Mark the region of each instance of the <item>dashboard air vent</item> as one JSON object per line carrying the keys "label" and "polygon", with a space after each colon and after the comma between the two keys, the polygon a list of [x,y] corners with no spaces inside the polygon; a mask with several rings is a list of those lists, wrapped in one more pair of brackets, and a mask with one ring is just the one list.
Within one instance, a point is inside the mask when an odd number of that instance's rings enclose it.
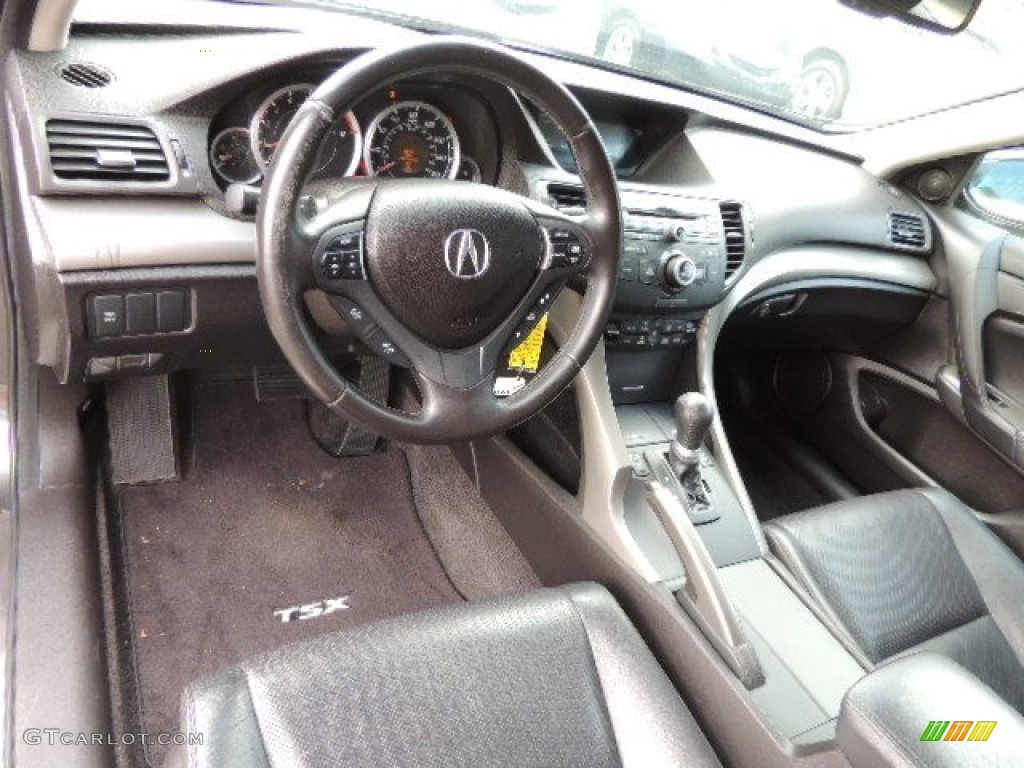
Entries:
{"label": "dashboard air vent", "polygon": [[726,251],[726,261],[725,276],[727,280],[737,273],[742,266],[746,255],[746,236],[741,204],[736,202],[721,202],[719,205],[724,231]]}
{"label": "dashboard air vent", "polygon": [[90,88],[100,88],[110,84],[113,80],[113,76],[110,71],[98,65],[80,62],[62,63],[58,68],[58,72],[62,79],[75,86]]}
{"label": "dashboard air vent", "polygon": [[159,182],[168,180],[170,175],[168,161],[161,144],[152,130],[145,125],[58,119],[51,119],[45,124],[51,168],[55,177],[62,179],[125,182]]}
{"label": "dashboard air vent", "polygon": [[894,245],[918,249],[924,249],[927,245],[927,236],[924,219],[920,215],[900,212],[889,212],[888,235],[890,242]]}
{"label": "dashboard air vent", "polygon": [[569,213],[582,213],[585,207],[585,194],[583,188],[575,185],[560,183],[553,183],[548,185],[548,194],[551,204],[557,209]]}

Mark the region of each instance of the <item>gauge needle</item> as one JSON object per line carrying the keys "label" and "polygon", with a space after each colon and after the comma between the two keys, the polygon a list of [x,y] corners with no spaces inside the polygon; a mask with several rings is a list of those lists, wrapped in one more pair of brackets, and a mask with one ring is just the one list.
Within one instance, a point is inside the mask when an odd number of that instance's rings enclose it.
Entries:
{"label": "gauge needle", "polygon": [[379,175],[392,169],[396,164],[395,160],[388,163],[376,170],[375,175]]}

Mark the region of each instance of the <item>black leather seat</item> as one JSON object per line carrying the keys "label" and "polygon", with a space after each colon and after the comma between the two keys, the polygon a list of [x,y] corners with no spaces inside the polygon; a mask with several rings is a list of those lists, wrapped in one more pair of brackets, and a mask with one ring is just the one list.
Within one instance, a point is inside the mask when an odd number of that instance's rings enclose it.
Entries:
{"label": "black leather seat", "polygon": [[951,658],[991,688],[1020,713],[1024,709],[1024,563],[954,496],[937,489],[891,492],[838,503],[774,520],[763,527],[772,550],[868,666],[927,650]]}
{"label": "black leather seat", "polygon": [[186,731],[204,734],[204,743],[172,757],[171,764],[198,766],[424,766],[715,766],[719,764],[705,737],[643,641],[607,591],[593,584],[538,591],[520,598],[460,606],[415,614],[291,645],[192,685],[183,698]]}

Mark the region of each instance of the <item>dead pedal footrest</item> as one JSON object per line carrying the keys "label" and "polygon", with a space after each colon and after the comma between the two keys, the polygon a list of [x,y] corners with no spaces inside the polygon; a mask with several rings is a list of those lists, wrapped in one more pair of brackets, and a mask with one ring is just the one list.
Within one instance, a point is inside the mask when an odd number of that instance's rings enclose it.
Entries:
{"label": "dead pedal footrest", "polygon": [[106,384],[106,408],[112,483],[134,485],[176,480],[179,476],[176,433],[170,382],[168,375],[154,375],[116,380]]}

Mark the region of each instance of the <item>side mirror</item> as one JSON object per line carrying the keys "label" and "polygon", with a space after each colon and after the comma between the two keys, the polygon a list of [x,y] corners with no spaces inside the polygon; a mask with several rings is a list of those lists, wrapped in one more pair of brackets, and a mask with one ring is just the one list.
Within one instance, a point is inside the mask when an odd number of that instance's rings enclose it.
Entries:
{"label": "side mirror", "polygon": [[895,18],[905,23],[946,34],[950,34],[963,30],[970,22],[981,0],[839,0],[842,4],[869,15]]}

